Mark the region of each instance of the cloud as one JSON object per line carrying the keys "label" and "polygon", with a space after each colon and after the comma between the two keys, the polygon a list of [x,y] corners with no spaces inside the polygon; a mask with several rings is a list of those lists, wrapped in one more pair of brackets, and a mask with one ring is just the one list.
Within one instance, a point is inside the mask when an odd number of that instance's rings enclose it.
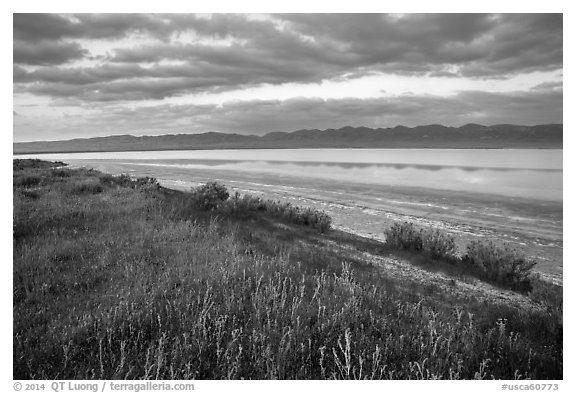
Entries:
{"label": "cloud", "polygon": [[[468,122],[533,124],[562,121],[562,85],[559,74],[563,66],[563,14],[413,14],[399,15],[361,14],[194,15],[180,14],[14,14],[13,75],[16,111],[33,101],[40,106],[26,113],[31,125],[14,133],[46,130],[72,136],[87,134],[165,132],[168,128],[191,132],[217,131],[251,133],[294,130],[300,128],[338,128],[347,124],[377,127],[398,124],[415,125],[426,123],[464,124]],[[367,99],[352,98],[344,99],[295,98],[286,100],[256,100],[263,90],[274,93],[298,84],[307,95],[326,80],[345,82],[367,75],[379,75],[384,97]],[[444,80],[452,93],[460,87],[488,83],[493,91],[509,89],[514,83],[494,88],[501,80],[513,81],[516,76],[524,81],[527,91],[502,93],[466,91],[447,97],[417,94],[431,81],[430,76],[451,76]],[[250,97],[249,101],[226,102],[222,105],[167,105],[163,99],[191,95],[190,100],[225,91],[227,98]],[[420,79],[423,87],[410,96],[394,96],[399,74]],[[74,115],[64,121],[57,116],[48,121],[49,112],[60,113],[66,105]],[[362,96],[351,89],[350,95]]]}
{"label": "cloud", "polygon": [[[54,69],[43,69],[28,73],[20,68],[14,68],[14,81],[20,84],[15,87],[15,91],[57,98],[63,98],[85,102],[104,101],[116,101],[161,99],[180,95],[193,93],[216,92],[228,86],[233,87],[240,85],[243,77],[238,70],[234,70],[219,72],[215,70],[205,71],[202,66],[197,68],[182,66],[159,66],[146,69],[136,65],[114,65],[91,70],[77,69],[72,70]],[[261,82],[270,82],[266,75],[261,75]],[[42,83],[23,85],[40,79]]]}
{"label": "cloud", "polygon": [[[195,93],[203,89],[214,90],[246,88],[263,84],[304,83],[317,83],[323,80],[355,77],[371,73],[502,78],[524,72],[561,69],[563,59],[562,42],[563,19],[561,14],[505,15],[465,14],[409,14],[401,18],[376,14],[281,14],[255,20],[243,15],[215,15],[209,18],[192,15],[88,14],[65,16],[47,14],[14,14],[14,64],[48,66],[14,79],[15,83],[38,82],[29,89],[33,93],[58,96],[66,92],[80,99],[115,100],[161,98],[174,94]],[[102,58],[103,64],[80,67],[56,67],[91,55],[77,39],[101,40],[109,46],[109,56]],[[114,41],[132,34],[143,34],[150,38],[142,45],[117,47]],[[102,95],[84,94],[76,85],[96,84],[90,90],[101,91]],[[141,85],[149,82],[149,78],[161,78],[167,81],[154,81],[152,89]],[[165,61],[179,62],[181,67],[166,67]],[[167,88],[172,85],[179,78],[183,88]],[[142,83],[118,81],[142,77]],[[116,94],[118,87],[123,85],[125,94]],[[149,98],[141,93],[150,92]]]}
{"label": "cloud", "polygon": [[327,46],[333,42],[346,51],[347,55],[356,59],[357,67],[369,67],[390,72],[408,70],[414,72],[438,72],[453,65],[458,68],[458,74],[468,76],[494,76],[529,71],[562,68],[562,42],[563,20],[561,14],[510,14],[500,15],[478,14],[436,14],[432,15],[410,14],[398,20],[389,16],[356,14],[351,16],[343,14],[328,15],[308,14],[292,14],[279,16],[293,25],[296,30],[311,37]]}
{"label": "cloud", "polygon": [[29,65],[59,65],[76,59],[80,59],[89,53],[77,43],[73,42],[47,41],[42,41],[34,42],[15,40],[13,45],[13,57],[14,63]]}
{"label": "cloud", "polygon": [[63,16],[54,14],[31,14],[33,13],[19,14],[13,14],[13,25],[14,39],[27,41],[31,42],[41,40],[58,40],[68,35],[68,37],[77,35],[78,27],[74,25],[71,21]]}
{"label": "cloud", "polygon": [[[22,85],[21,89],[30,93],[56,97],[66,97],[89,101],[100,101],[160,99],[176,95],[204,92],[211,92],[263,84],[274,84],[289,83],[295,80],[314,82],[322,77],[316,68],[293,62],[289,59],[262,56],[258,53],[240,48],[215,48],[207,46],[180,45],[173,47],[168,51],[161,48],[141,48],[144,53],[152,53],[158,61],[167,59],[186,60],[185,64],[175,65],[156,65],[144,67],[137,62],[125,62],[104,64],[100,67],[42,67],[30,72],[18,66],[14,66],[14,82]],[[136,55],[144,59],[146,55]],[[133,50],[130,56],[136,56]]]}
{"label": "cloud", "polygon": [[552,81],[550,82],[544,82],[537,85],[532,88],[532,90],[538,90],[545,91],[549,90],[556,91],[562,91],[563,89],[563,82],[561,81]]}
{"label": "cloud", "polygon": [[30,41],[45,40],[78,39],[118,39],[134,33],[145,33],[165,38],[174,32],[174,26],[162,15],[128,14],[80,14],[74,15],[40,14],[14,14],[13,21],[14,39]]}
{"label": "cloud", "polygon": [[[175,133],[197,133],[213,131],[233,133],[261,135],[270,132],[304,129],[316,129],[339,128],[346,125],[376,127],[392,127],[399,124],[409,126],[438,123],[455,126],[471,123],[479,123],[487,125],[507,123],[530,125],[549,123],[562,123],[562,93],[555,91],[537,91],[500,94],[472,91],[445,98],[423,95],[402,96],[370,99],[333,99],[297,98],[283,101],[277,100],[241,101],[220,105],[163,105],[129,108],[114,106],[80,117],[76,116],[44,123],[44,130],[47,134],[58,133],[63,139],[84,136],[95,136],[105,134],[126,134],[141,135]],[[14,138],[24,138],[25,134],[19,135]],[[38,135],[35,139],[47,139]]]}

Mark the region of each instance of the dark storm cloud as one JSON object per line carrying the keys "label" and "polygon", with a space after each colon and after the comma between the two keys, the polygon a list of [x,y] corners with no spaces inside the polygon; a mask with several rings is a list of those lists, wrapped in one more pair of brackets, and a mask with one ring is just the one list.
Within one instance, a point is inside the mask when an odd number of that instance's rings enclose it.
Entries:
{"label": "dark storm cloud", "polygon": [[13,25],[14,39],[31,41],[46,40],[58,40],[66,36],[75,36],[77,33],[77,28],[73,23],[63,16],[52,14],[13,14]]}
{"label": "dark storm cloud", "polygon": [[[91,14],[69,15],[35,14],[14,14],[14,64],[43,66],[31,72],[14,74],[14,82],[22,84],[20,88],[37,94],[52,95],[72,94],[80,99],[115,100],[156,98],[170,95],[249,87],[264,83],[311,82],[377,72],[418,75],[441,75],[502,78],[521,72],[562,69],[562,14],[504,15],[464,14],[411,14],[401,17],[373,14],[278,14],[264,20],[252,20],[244,15],[217,15],[207,18],[191,15]],[[103,59],[105,66],[83,67],[56,66],[91,55],[76,39],[111,40],[109,56]],[[150,44],[126,48],[114,48],[114,39],[129,37],[133,32],[149,37]],[[191,32],[200,42],[174,41],[182,32]],[[181,67],[167,67],[157,63],[168,60],[180,61]],[[87,93],[78,86],[92,84]],[[167,79],[164,81],[154,80],[149,88],[150,78]],[[225,40],[225,44],[212,44],[218,40]],[[174,86],[176,81],[183,83],[180,88]]]}
{"label": "dark storm cloud", "polygon": [[165,39],[175,32],[168,23],[159,16],[135,14],[84,14],[69,16],[50,14],[14,14],[13,19],[14,43],[14,63],[29,65],[55,65],[62,64],[89,56],[88,51],[71,39],[117,39],[125,37],[132,33],[138,33],[149,34],[159,39]]}
{"label": "dark storm cloud", "polygon": [[[220,91],[228,87],[233,88],[243,83],[250,84],[255,81],[245,74],[242,67],[217,67],[200,63],[192,65],[158,65],[146,68],[136,64],[110,64],[95,68],[82,68],[44,67],[30,72],[18,66],[14,66],[13,71],[15,90],[47,96],[62,97],[87,101],[143,100],[152,98],[159,99],[186,93]],[[278,83],[279,76],[274,74],[272,68],[262,65],[260,74],[257,79],[258,83]],[[289,82],[297,70],[286,69],[286,75],[283,81]],[[25,85],[35,81],[42,81],[42,83]]]}
{"label": "dark storm cloud", "polygon": [[118,39],[135,32],[142,33],[148,33],[160,38],[165,38],[174,32],[173,26],[160,15],[126,14],[80,14],[67,16],[52,14],[14,14],[13,20],[14,38],[22,40],[36,41],[41,40],[55,40],[75,38],[94,39]]}
{"label": "dark storm cloud", "polygon": [[33,65],[57,65],[66,63],[72,60],[81,59],[89,53],[77,43],[73,42],[49,41],[44,41],[34,42],[15,40],[13,44],[13,61],[18,64]]}
{"label": "dark storm cloud", "polygon": [[470,64],[462,70],[464,75],[494,75],[524,71],[525,72],[540,70],[558,69],[562,67],[563,58],[562,39],[563,24],[562,15],[558,14],[535,14],[533,15],[505,15],[494,18],[498,24],[494,30],[496,34],[489,48],[487,48],[485,58]]}
{"label": "dark storm cloud", "polygon": [[[357,70],[408,73],[442,72],[446,67],[457,66],[460,74],[470,76],[489,76],[535,70],[560,68],[562,64],[562,14],[513,15],[453,14],[439,14],[431,15],[413,14],[397,19],[391,16],[374,14],[290,14],[273,16],[287,25],[279,30],[272,21],[251,21],[237,15],[219,15],[209,19],[187,19],[188,28],[203,36],[224,38],[231,37],[245,40],[242,44],[226,48],[229,56],[219,56],[198,46],[175,47],[168,44],[118,50],[112,60],[128,62],[157,61],[160,57],[184,60],[200,60],[216,64],[225,64],[238,58],[260,56],[266,59],[279,59],[288,61],[295,67],[313,67],[320,77],[329,78],[339,73]],[[186,23],[177,23],[182,28]]]}
{"label": "dark storm cloud", "polygon": [[321,42],[336,42],[351,56],[356,56],[358,68],[362,66],[391,71],[403,71],[408,65],[416,71],[438,71],[447,66],[453,65],[461,68],[460,73],[469,76],[487,76],[541,69],[560,68],[562,64],[562,40],[563,22],[561,14],[518,14],[496,15],[470,14],[436,14],[432,15],[410,14],[399,19],[386,15],[341,15],[294,14],[277,16],[290,22],[297,31],[310,36]]}

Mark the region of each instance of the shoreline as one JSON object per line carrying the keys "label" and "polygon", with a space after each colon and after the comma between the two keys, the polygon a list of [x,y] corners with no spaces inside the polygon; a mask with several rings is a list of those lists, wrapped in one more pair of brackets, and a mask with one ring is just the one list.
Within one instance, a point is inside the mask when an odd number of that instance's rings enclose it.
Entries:
{"label": "shoreline", "polygon": [[344,183],[339,185],[327,180],[280,177],[267,174],[243,173],[235,171],[153,167],[114,162],[97,162],[86,160],[86,162],[74,162],[71,166],[90,167],[109,173],[125,173],[136,176],[152,176],[160,179],[163,186],[181,191],[212,180],[223,183],[232,190],[323,210],[333,217],[335,228],[347,228],[349,232],[382,242],[383,230],[395,222],[411,221],[421,226],[430,226],[440,228],[460,239],[459,249],[463,252],[468,241],[481,238],[499,243],[511,243],[521,251],[539,261],[536,270],[550,277],[555,282],[563,282],[563,268],[562,201],[541,201],[520,197],[512,198],[495,195],[481,195],[465,192],[403,187],[377,187],[373,185]]}

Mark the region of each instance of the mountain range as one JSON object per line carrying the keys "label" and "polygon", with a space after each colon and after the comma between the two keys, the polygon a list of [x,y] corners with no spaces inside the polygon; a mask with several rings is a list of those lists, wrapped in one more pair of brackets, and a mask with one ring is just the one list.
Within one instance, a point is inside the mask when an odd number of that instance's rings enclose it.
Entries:
{"label": "mountain range", "polygon": [[346,127],[325,130],[307,129],[290,132],[273,132],[260,136],[210,132],[198,134],[184,134],[149,136],[139,136],[125,135],[54,141],[21,142],[13,144],[13,154],[79,152],[130,151],[221,149],[270,148],[556,148],[561,149],[563,145],[563,124],[550,124],[531,126],[525,126],[504,124],[488,126],[477,124],[469,124],[459,127],[450,127],[436,124],[413,127],[398,126],[391,128]]}

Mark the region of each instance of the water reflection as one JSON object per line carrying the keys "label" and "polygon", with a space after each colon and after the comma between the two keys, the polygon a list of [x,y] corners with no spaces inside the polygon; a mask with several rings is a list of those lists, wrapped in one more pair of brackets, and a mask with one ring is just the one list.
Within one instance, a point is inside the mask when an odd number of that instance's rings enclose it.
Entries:
{"label": "water reflection", "polygon": [[148,166],[175,171],[210,171],[217,176],[229,177],[250,175],[262,177],[273,177],[277,179],[315,179],[337,183],[359,183],[380,186],[399,186],[461,191],[483,194],[491,194],[547,200],[562,200],[562,170],[546,168],[527,169],[523,168],[480,167],[409,164],[320,162],[300,162],[244,160],[133,160],[127,161],[123,160],[117,162],[126,165]]}
{"label": "water reflection", "polygon": [[243,150],[219,150],[81,153],[37,155],[33,158],[60,160],[70,163],[107,166],[116,165],[129,172],[138,167],[168,178],[180,177],[189,178],[201,173],[206,177],[235,179],[256,178],[264,185],[268,182],[288,180],[297,183],[305,179],[312,180],[319,185],[328,182],[333,185],[362,184],[383,188],[396,186],[461,191],[471,193],[501,195],[546,200],[562,201],[563,173],[563,150],[548,150],[526,149],[516,150],[442,149],[247,149]]}
{"label": "water reflection", "polygon": [[75,159],[96,160],[161,160],[165,162],[175,160],[197,160],[242,161],[285,162],[354,164],[423,165],[428,165],[448,167],[513,168],[536,169],[542,168],[562,170],[562,150],[554,149],[522,149],[516,150],[490,149],[245,149],[243,150],[201,150],[167,151],[146,151],[44,154],[28,156],[34,158],[69,160]]}
{"label": "water reflection", "polygon": [[[526,171],[528,168],[498,167],[486,167],[472,166],[450,165],[416,164],[382,163],[364,163],[342,162],[291,161],[267,160],[234,160],[212,159],[188,159],[166,160],[151,160],[144,159],[140,160],[131,160],[132,162],[156,164],[160,165],[191,166],[226,167],[237,165],[270,165],[287,166],[310,167],[332,167],[344,169],[388,168],[397,170],[414,169],[432,171],[438,171],[446,169],[456,169],[468,172],[474,172],[488,169],[492,171],[503,172]],[[546,168],[529,168],[530,171],[551,173],[556,172],[562,172],[562,169]]]}

